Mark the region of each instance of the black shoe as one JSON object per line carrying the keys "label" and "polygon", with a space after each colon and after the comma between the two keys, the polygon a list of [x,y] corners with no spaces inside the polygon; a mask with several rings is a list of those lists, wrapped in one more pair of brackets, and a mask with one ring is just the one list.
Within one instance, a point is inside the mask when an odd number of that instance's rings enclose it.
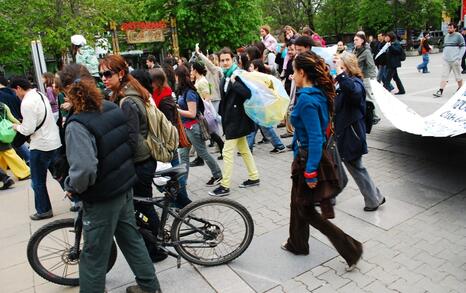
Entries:
{"label": "black shoe", "polygon": [[259,144],[265,144],[271,142],[269,140],[264,138],[263,140],[262,138],[262,140],[257,143]]}
{"label": "black shoe", "polygon": [[192,167],[203,166],[205,164],[203,160],[199,158],[197,158],[191,162],[190,161],[190,165],[188,166]]}
{"label": "black shoe", "polygon": [[396,93],[394,94],[396,95],[404,95],[405,93],[405,91],[400,91]]}
{"label": "black shoe", "polygon": [[286,146],[288,149],[292,150],[293,146],[294,145],[290,144]]}
{"label": "black shoe", "polygon": [[41,214],[37,213],[34,214],[30,216],[30,219],[35,221],[37,220],[41,220],[51,218],[53,217],[53,213],[52,210],[48,210],[50,211]]}
{"label": "black shoe", "polygon": [[256,186],[260,185],[260,179],[254,180],[249,179],[243,182],[243,183],[238,186],[241,188],[245,188],[249,187]]}
{"label": "black shoe", "polygon": [[71,212],[78,212],[80,209],[81,208],[77,205],[73,205],[75,206],[71,206],[69,210]]}
{"label": "black shoe", "polygon": [[224,186],[220,186],[213,190],[214,191],[209,192],[209,195],[217,197],[222,197],[230,194],[230,189],[228,188],[222,187]]}
{"label": "black shoe", "polygon": [[364,207],[364,211],[370,212],[375,211],[382,205],[386,202],[385,197],[384,197],[381,203],[376,207],[371,208],[369,207]]}
{"label": "black shoe", "polygon": [[280,137],[282,138],[286,138],[293,137],[293,133],[288,133],[288,132],[284,134],[281,134]]}
{"label": "black shoe", "polygon": [[222,177],[218,177],[218,178],[211,177],[211,178],[206,184],[206,186],[215,186],[219,184],[220,184],[220,183],[222,179]]}
{"label": "black shoe", "polygon": [[210,147],[214,147],[214,143],[212,142],[207,146]]}
{"label": "black shoe", "polygon": [[153,255],[150,256],[152,262],[155,263],[165,260],[168,256],[168,254],[161,250],[157,250],[157,252]]}
{"label": "black shoe", "polygon": [[277,126],[277,128],[282,128],[286,126],[286,124],[282,122],[280,122]]}
{"label": "black shoe", "polygon": [[286,147],[281,147],[283,148],[274,148],[274,149],[270,151],[270,153],[275,154],[282,153],[286,151]]}
{"label": "black shoe", "polygon": [[19,181],[22,181],[27,180],[31,178],[30,174],[29,176],[22,178],[18,178]]}
{"label": "black shoe", "polygon": [[217,160],[223,160],[223,155],[219,155],[221,156],[217,157]]}
{"label": "black shoe", "polygon": [[13,185],[14,185],[15,181],[12,178],[8,177],[8,179],[4,182],[2,187],[0,187],[0,190],[5,190],[9,188]]}

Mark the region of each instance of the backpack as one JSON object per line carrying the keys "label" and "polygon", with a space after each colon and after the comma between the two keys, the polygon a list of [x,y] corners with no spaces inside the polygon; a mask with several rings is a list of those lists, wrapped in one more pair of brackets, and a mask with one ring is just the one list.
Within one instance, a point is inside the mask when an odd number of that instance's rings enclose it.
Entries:
{"label": "backpack", "polygon": [[[139,97],[129,96],[137,105],[140,111],[145,110],[148,123],[148,133],[145,141],[150,151],[151,155],[155,160],[166,163],[171,162],[176,154],[179,143],[179,135],[177,129],[154,104],[145,105]],[[120,102],[122,103],[124,99]]]}
{"label": "backpack", "polygon": [[406,53],[404,48],[402,47],[401,48],[400,60],[402,61],[405,61],[406,59]]}
{"label": "backpack", "polygon": [[[368,134],[370,133],[373,126],[373,125],[375,106],[372,102],[366,100],[366,104],[365,109],[361,109],[362,114],[363,112],[364,118],[364,122],[366,130],[367,135]],[[365,89],[364,83],[358,78],[354,78],[353,80],[359,84]]]}

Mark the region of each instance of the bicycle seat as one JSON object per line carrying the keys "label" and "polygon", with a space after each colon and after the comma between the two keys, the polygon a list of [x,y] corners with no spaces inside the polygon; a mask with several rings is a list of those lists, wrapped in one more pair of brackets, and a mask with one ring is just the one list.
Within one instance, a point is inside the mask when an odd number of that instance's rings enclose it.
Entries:
{"label": "bicycle seat", "polygon": [[155,172],[155,177],[169,177],[173,179],[177,179],[187,174],[187,167],[184,165],[180,165],[171,168]]}

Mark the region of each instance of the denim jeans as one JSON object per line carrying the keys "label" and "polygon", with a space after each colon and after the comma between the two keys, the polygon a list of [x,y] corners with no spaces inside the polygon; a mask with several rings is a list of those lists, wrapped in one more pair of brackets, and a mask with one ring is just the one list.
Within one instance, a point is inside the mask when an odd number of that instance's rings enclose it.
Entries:
{"label": "denim jeans", "polygon": [[418,71],[419,70],[423,69],[422,70],[423,73],[427,73],[428,71],[429,55],[430,54],[423,54],[422,56],[422,60],[423,62],[419,65],[417,67]]}
{"label": "denim jeans", "polygon": [[[175,206],[178,208],[182,208],[191,203],[191,199],[190,201],[186,188],[187,182],[187,176],[183,176],[178,179],[179,184],[179,188],[176,200],[175,201]],[[174,158],[171,162],[171,165],[174,167],[180,165],[180,160],[178,156],[178,154],[176,154]],[[189,162],[187,165],[188,165],[189,168]]]}
{"label": "denim jeans", "polygon": [[[379,71],[379,75],[378,73],[377,79],[378,81],[383,83],[385,87],[386,84],[385,83],[387,75],[387,66],[385,65],[382,66],[380,66]],[[391,91],[395,88],[389,83],[386,88],[387,88],[387,90]]]}
{"label": "denim jeans", "polygon": [[32,188],[34,192],[35,196],[35,206],[37,213],[41,214],[50,211],[52,208],[46,184],[47,175],[47,171],[56,153],[56,150],[49,151],[31,150],[30,153],[30,164],[31,174]]}
{"label": "denim jeans", "polygon": [[29,165],[30,161],[30,151],[26,143],[23,144],[23,145],[14,148],[15,150],[22,159]]}
{"label": "denim jeans", "polygon": [[[199,157],[203,159],[207,164],[211,171],[213,177],[217,178],[222,176],[221,170],[216,161],[209,153],[207,149],[205,141],[201,137],[200,127],[199,124],[194,124],[191,129],[185,128],[187,136]],[[188,172],[189,175],[189,155],[190,147],[180,149],[180,158],[182,164],[187,164]]]}
{"label": "denim jeans", "polygon": [[259,128],[262,130],[267,139],[271,140],[271,142],[274,148],[276,148],[281,149],[285,147],[284,145],[276,133],[273,127],[265,127],[256,125],[255,131],[249,134],[247,137],[249,147],[252,151],[253,148],[256,135]]}
{"label": "denim jeans", "polygon": [[386,76],[384,82],[384,87],[389,90],[391,91],[393,89],[393,85],[392,87],[391,83],[392,78],[395,82],[399,91],[404,93],[405,91],[404,87],[399,77],[397,70],[397,68],[393,68],[387,67],[386,70]]}

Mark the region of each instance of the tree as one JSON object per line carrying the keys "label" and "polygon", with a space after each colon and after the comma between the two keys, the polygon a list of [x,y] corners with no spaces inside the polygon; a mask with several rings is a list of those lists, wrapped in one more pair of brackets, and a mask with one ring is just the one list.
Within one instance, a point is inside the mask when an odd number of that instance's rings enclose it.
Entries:
{"label": "tree", "polygon": [[316,29],[320,34],[335,35],[337,39],[341,39],[341,34],[347,32],[353,32],[357,30],[358,26],[358,20],[357,16],[358,8],[358,0],[352,0],[343,1],[339,0],[327,0],[322,6],[315,19]]}
{"label": "tree", "polygon": [[109,20],[120,21],[124,19],[134,19],[139,11],[137,5],[127,0],[119,0],[117,5],[109,5],[107,0],[36,0],[28,1],[26,6],[15,0],[0,0],[0,41],[0,51],[8,54],[0,54],[0,64],[5,64],[9,69],[29,68],[31,64],[30,53],[30,42],[37,39],[41,39],[45,54],[58,59],[65,54],[70,46],[70,37],[74,34],[83,34],[89,42],[93,43],[94,35],[102,35]]}
{"label": "tree", "polygon": [[228,46],[234,49],[246,44],[259,40],[259,27],[262,23],[261,1],[239,0],[207,0],[203,1],[195,0],[173,0],[169,1],[155,0],[146,0],[145,5],[146,19],[151,20],[155,18],[158,20],[162,18],[169,20],[170,16],[176,17],[178,28],[178,34],[181,51],[186,53],[190,50],[193,50],[196,43],[200,43],[201,48],[212,51],[220,49],[224,46]]}

